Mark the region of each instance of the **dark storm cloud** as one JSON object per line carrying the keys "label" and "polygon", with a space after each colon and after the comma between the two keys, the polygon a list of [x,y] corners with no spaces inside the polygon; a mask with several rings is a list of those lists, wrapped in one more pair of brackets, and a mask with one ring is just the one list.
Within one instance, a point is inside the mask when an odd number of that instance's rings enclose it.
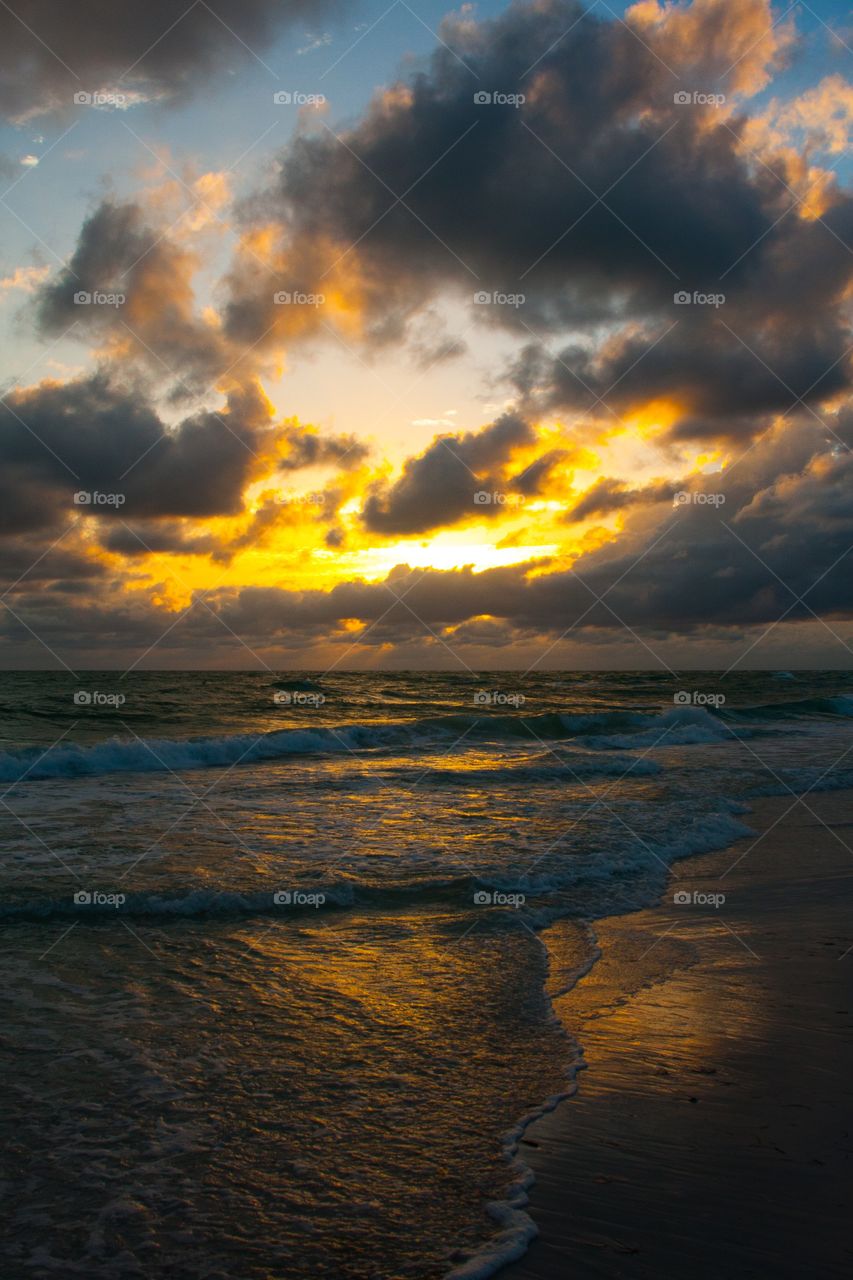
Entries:
{"label": "dark storm cloud", "polygon": [[719,515],[726,520],[741,511],[747,511],[760,495],[772,493],[778,484],[799,486],[820,459],[845,458],[853,447],[853,410],[848,406],[839,411],[813,415],[802,411],[780,419],[745,450],[733,452],[733,461],[723,469],[711,469],[669,480],[655,480],[638,486],[611,475],[599,477],[573,504],[563,518],[566,524],[576,524],[596,516],[606,517],[618,511],[627,512],[626,530],[630,530],[635,515],[639,515],[643,529],[661,520],[660,505],[677,506],[678,495],[687,492],[722,493],[725,499]]}
{"label": "dark storm cloud", "polygon": [[82,225],[75,249],[67,265],[37,291],[34,302],[36,323],[43,336],[60,336],[72,329],[77,337],[115,341],[123,357],[129,350],[144,364],[148,364],[161,382],[165,373],[175,377],[170,390],[175,399],[206,389],[235,362],[235,355],[218,331],[196,317],[192,287],[196,258],[172,242],[166,230],[151,224],[140,206],[132,202],[119,203],[108,200],[101,203]]}
{"label": "dark storm cloud", "polygon": [[34,532],[27,530],[14,537],[3,536],[0,540],[0,581],[3,585],[3,596],[9,599],[14,607],[14,598],[50,588],[69,592],[85,592],[91,588],[91,584],[107,577],[109,572],[103,564],[86,553],[88,549],[77,535],[78,515],[75,511],[51,529]]}
{"label": "dark storm cloud", "polygon": [[129,524],[123,523],[103,530],[100,537],[100,544],[106,551],[133,559],[153,553],[162,553],[184,555],[210,555],[218,549],[218,545],[214,539],[206,535],[196,535],[180,522],[160,520]]}
{"label": "dark storm cloud", "polygon": [[363,462],[370,451],[368,446],[351,434],[323,434],[296,424],[288,424],[281,433],[280,438],[288,444],[288,452],[279,465],[282,471],[294,471],[313,466],[332,465],[345,469],[355,468]]}
{"label": "dark storm cloud", "polygon": [[105,376],[95,375],[64,385],[46,383],[8,396],[0,411],[0,520],[6,532],[49,527],[84,508],[72,505],[74,492],[123,495],[121,505],[91,503],[85,513],[111,517],[209,516],[238,512],[242,505],[242,492],[256,465],[261,430],[267,423],[265,404],[254,389],[232,393],[227,408],[220,413],[201,411],[169,428],[139,393],[112,384]]}
{"label": "dark storm cloud", "polygon": [[590,488],[567,514],[566,519],[568,523],[580,522],[594,515],[607,515],[615,511],[646,503],[672,502],[675,493],[684,487],[680,482],[665,482],[634,488],[614,478],[603,477]]}
{"label": "dark storm cloud", "polygon": [[567,451],[559,449],[552,449],[537,459],[522,471],[510,479],[510,485],[512,489],[521,493],[526,496],[534,496],[546,490],[548,480],[561,462],[569,456]]}
{"label": "dark storm cloud", "polygon": [[502,469],[516,448],[532,445],[537,437],[529,424],[514,415],[506,414],[481,431],[439,436],[420,456],[406,460],[401,476],[391,485],[379,483],[369,488],[362,513],[363,523],[369,531],[388,535],[422,533],[478,514],[494,515],[502,509],[498,503],[478,503],[476,494],[500,487]]}
{"label": "dark storm cloud", "polygon": [[[850,333],[845,301],[853,275],[853,202],[844,198],[819,221],[805,221],[793,215],[779,225],[753,265],[755,278],[733,291],[726,280],[708,290],[687,290],[690,302],[671,304],[662,317],[591,353],[577,345],[565,347],[554,359],[533,345],[518,359],[515,383],[542,408],[593,409],[599,399],[619,414],[649,399],[664,397],[682,408],[670,434],[675,438],[740,437],[765,428],[772,414],[788,411],[800,401],[816,405],[851,386]],[[717,304],[693,300],[694,293],[725,299]]]}
{"label": "dark storm cloud", "polygon": [[156,234],[145,226],[141,210],[133,203],[118,204],[105,200],[83,224],[74,252],[67,266],[38,291],[36,308],[37,320],[43,333],[49,335],[62,332],[74,321],[81,323],[109,318],[110,312],[98,306],[84,311],[75,299],[77,292],[97,290],[114,291],[125,289],[127,273],[146,259],[155,248]]}
{"label": "dark storm cloud", "polygon": [[[429,67],[385,95],[339,141],[327,130],[298,138],[284,156],[278,186],[245,206],[250,219],[281,224],[283,256],[308,289],[344,270],[355,272],[368,342],[397,341],[442,289],[464,297],[524,295],[524,303],[477,305],[472,312],[479,322],[510,329],[528,341],[574,331],[584,336],[550,355],[537,343],[513,370],[530,413],[593,406],[600,395],[617,407],[662,395],[679,400],[673,435],[750,434],[766,425],[755,416],[787,408],[800,396],[815,402],[850,385],[849,326],[843,307],[853,274],[853,201],[834,190],[819,221],[800,217],[788,160],[779,154],[768,167],[741,146],[744,118],[673,102],[674,87],[711,85],[736,63],[726,88],[744,66],[767,8],[750,0],[738,10],[709,3],[669,13],[667,33],[642,28],[643,41],[623,23],[586,14],[570,0],[548,0],[535,6],[515,5],[493,22],[447,24]],[[254,280],[251,271],[235,277],[225,325],[242,341],[255,341],[273,323],[270,282]],[[526,95],[522,106],[474,102],[482,92]],[[726,298],[718,308],[691,299],[712,293]],[[689,306],[674,302],[680,290],[691,295]]]}
{"label": "dark storm cloud", "polygon": [[[615,314],[618,290],[621,315],[628,296],[642,309],[671,297],[670,277],[642,240],[670,261],[675,275],[726,269],[751,241],[770,229],[771,210],[734,150],[728,130],[700,131],[698,113],[677,113],[672,102],[672,77],[622,24],[585,17],[574,3],[553,3],[533,8],[519,6],[456,41],[467,68],[445,48],[435,54],[429,72],[415,77],[410,93],[381,103],[345,138],[353,156],[328,134],[300,138],[284,162],[280,192],[290,229],[349,245],[383,216],[358,247],[359,262],[380,274],[465,282],[471,288],[508,289],[527,272],[525,293],[537,293],[542,316],[563,321]],[[474,102],[485,85],[487,91],[526,92],[522,108]],[[597,193],[619,183],[608,202],[630,225],[630,231],[604,210],[584,218]],[[410,189],[409,212],[390,193]],[[576,177],[533,136],[538,135],[575,171]],[[508,307],[503,314],[508,323],[517,319]]]}
{"label": "dark storm cloud", "polygon": [[215,76],[260,58],[280,31],[296,22],[310,22],[344,5],[316,0],[201,0],[187,4],[166,0],[119,0],[106,4],[99,0],[11,0],[0,9],[0,45],[3,51],[3,70],[0,79],[0,111],[13,118],[71,106],[74,94],[109,88],[164,98],[182,97],[204,84],[216,86]]}

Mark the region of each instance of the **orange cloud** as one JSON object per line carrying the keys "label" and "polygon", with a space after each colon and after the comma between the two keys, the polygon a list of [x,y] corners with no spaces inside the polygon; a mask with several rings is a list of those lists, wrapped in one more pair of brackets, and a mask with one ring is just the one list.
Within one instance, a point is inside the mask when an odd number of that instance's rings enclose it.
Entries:
{"label": "orange cloud", "polygon": [[766,87],[776,69],[780,66],[794,39],[793,19],[777,22],[768,0],[741,0],[735,5],[726,0],[695,0],[687,6],[648,0],[640,0],[626,11],[625,18],[655,53],[681,79],[673,81],[674,88],[711,92],[723,92],[729,97],[751,97]]}

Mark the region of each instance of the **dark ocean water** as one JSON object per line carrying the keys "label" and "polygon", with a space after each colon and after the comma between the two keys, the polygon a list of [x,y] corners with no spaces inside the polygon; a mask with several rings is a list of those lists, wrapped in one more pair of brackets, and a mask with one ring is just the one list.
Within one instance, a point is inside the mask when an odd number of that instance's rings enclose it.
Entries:
{"label": "dark ocean water", "polygon": [[853,676],[842,673],[651,674],[551,673],[533,676],[401,674],[90,673],[0,675],[0,824],[3,846],[0,952],[4,968],[2,1038],[7,1070],[5,1209],[11,1221],[3,1275],[35,1277],[403,1280],[487,1272],[529,1236],[513,1134],[520,1122],[569,1090],[575,1053],[544,995],[548,958],[539,931],[557,919],[577,922],[565,983],[595,958],[585,921],[656,902],[682,858],[732,843],[748,829],[751,796],[853,784]]}

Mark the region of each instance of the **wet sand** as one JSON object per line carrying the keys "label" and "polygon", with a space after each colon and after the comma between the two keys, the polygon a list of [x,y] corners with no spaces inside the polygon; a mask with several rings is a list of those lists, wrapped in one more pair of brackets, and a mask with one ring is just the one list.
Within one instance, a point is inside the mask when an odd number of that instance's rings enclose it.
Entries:
{"label": "wet sand", "polygon": [[[585,1062],[576,1096],[528,1129],[520,1153],[537,1174],[528,1207],[541,1232],[524,1258],[501,1273],[509,1280],[583,1280],[588,1277],[632,1277],[659,1280],[850,1276],[853,1264],[853,791],[807,795],[804,805],[789,797],[759,800],[745,820],[759,834],[724,851],[676,864],[672,892],[660,908],[598,922],[596,932],[603,957],[572,991],[555,1002],[564,1025],[580,1042]],[[557,974],[571,940],[559,925],[544,935]],[[722,905],[693,900],[693,892],[726,897]],[[672,901],[676,891],[692,895],[687,905]]]}

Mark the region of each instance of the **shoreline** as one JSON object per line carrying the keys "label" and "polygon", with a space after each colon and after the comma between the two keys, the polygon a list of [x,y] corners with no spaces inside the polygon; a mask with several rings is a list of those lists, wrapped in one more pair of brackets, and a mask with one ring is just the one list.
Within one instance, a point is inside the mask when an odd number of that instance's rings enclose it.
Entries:
{"label": "shoreline", "polygon": [[522,1211],[539,1229],[522,1258],[509,1259],[499,1272],[509,1280],[561,1280],[565,1277],[637,1277],[641,1280],[679,1280],[683,1275],[749,1277],[850,1274],[853,1247],[843,1231],[843,1203],[853,1177],[853,790],[809,793],[807,797],[758,797],[745,819],[757,834],[675,864],[667,895],[658,906],[593,922],[600,956],[568,991],[553,982],[571,948],[571,922],[561,920],[538,935],[551,954],[550,996],[570,1042],[581,1045],[570,1093],[560,1105],[531,1120],[519,1137],[519,1157],[530,1172]]}

